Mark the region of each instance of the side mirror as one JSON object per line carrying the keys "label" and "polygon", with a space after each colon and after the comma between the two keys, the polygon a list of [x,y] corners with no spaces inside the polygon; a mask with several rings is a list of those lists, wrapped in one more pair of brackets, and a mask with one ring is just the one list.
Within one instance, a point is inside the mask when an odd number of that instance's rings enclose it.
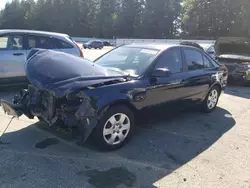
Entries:
{"label": "side mirror", "polygon": [[154,69],[152,72],[151,76],[156,77],[167,77],[171,75],[171,72],[166,68],[157,68],[158,69]]}

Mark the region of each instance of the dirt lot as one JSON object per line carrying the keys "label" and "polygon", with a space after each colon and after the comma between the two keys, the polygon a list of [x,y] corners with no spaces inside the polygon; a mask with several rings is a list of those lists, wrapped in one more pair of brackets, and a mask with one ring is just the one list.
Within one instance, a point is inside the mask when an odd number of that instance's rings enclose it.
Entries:
{"label": "dirt lot", "polygon": [[[94,150],[88,145],[80,146],[60,134],[55,134],[43,124],[39,123],[35,120],[29,120],[24,117],[12,120],[0,110],[0,162],[0,185],[4,188],[47,188],[51,187],[70,188],[120,188],[125,187],[148,188],[152,187],[175,188],[183,188],[187,187],[198,188],[226,188],[250,188],[250,126],[249,122],[250,112],[250,88],[229,87],[221,97],[217,110],[210,114],[203,114],[196,110],[180,112],[171,112],[163,110],[146,115],[151,118],[149,122],[142,120],[138,123],[136,134],[130,143],[119,151],[107,153],[101,153]],[[85,55],[93,59],[105,51],[85,50]],[[11,100],[13,93],[0,92],[0,98]]]}

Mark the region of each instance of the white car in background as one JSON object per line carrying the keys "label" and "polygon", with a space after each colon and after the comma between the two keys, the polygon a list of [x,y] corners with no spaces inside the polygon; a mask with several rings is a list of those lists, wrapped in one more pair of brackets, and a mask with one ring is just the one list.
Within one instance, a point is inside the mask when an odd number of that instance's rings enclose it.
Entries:
{"label": "white car in background", "polygon": [[83,57],[83,53],[81,49],[76,42],[71,39],[67,34],[48,32],[41,31],[27,30],[0,30],[0,86],[11,85],[18,85],[22,84],[27,83],[27,81],[24,69],[24,65],[26,61],[28,55],[31,49],[33,48],[50,49],[67,53],[81,57]]}

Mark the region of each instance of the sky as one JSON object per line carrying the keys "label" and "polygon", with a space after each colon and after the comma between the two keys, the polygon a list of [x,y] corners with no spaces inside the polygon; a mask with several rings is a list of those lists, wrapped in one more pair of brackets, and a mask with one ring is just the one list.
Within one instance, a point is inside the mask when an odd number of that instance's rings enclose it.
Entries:
{"label": "sky", "polygon": [[0,9],[3,9],[5,6],[6,2],[10,2],[12,0],[0,0]]}

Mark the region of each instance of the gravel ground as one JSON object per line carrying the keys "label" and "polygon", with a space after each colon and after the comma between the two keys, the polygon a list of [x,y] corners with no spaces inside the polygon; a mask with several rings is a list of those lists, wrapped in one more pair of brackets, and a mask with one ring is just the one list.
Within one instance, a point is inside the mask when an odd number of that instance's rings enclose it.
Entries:
{"label": "gravel ground", "polygon": [[[223,187],[232,188],[250,188],[250,128],[249,124],[250,108],[250,88],[244,87],[229,87],[221,97],[218,107],[212,114],[203,114],[196,110],[178,112],[170,112],[163,110],[145,115],[151,118],[147,123],[143,118],[139,121],[136,132],[131,142],[126,146],[118,151],[106,153],[97,152],[88,145],[82,146],[77,145],[63,135],[54,133],[43,124],[39,123],[35,120],[29,120],[24,117],[12,120],[0,110],[0,182],[1,188],[47,188],[51,187],[56,188],[120,188],[124,187],[147,188],[153,187],[174,188],[182,188],[186,187],[199,188]],[[106,51],[84,50],[85,54],[92,58]],[[0,98],[11,99],[14,94],[10,92],[0,92]]]}

